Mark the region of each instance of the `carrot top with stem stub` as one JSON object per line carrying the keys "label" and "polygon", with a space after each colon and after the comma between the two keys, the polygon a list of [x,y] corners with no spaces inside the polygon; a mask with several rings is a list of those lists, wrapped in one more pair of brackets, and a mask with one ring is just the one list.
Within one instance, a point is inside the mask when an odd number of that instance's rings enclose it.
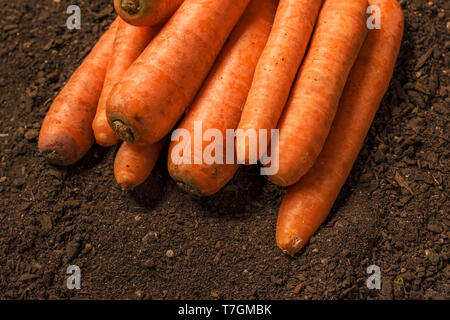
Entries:
{"label": "carrot top with stem stub", "polygon": [[121,0],[120,2],[120,6],[122,10],[131,15],[136,15],[141,10],[142,6],[142,1],[140,0]]}
{"label": "carrot top with stem stub", "polygon": [[137,26],[153,26],[164,23],[177,9],[184,0],[114,0],[114,5],[115,9],[121,18],[130,24]]}

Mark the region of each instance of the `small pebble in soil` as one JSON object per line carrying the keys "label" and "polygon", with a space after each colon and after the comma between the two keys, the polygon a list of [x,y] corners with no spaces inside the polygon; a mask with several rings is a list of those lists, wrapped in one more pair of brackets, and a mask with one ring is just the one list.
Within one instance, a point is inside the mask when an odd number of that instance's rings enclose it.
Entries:
{"label": "small pebble in soil", "polygon": [[175,254],[174,255],[174,251],[169,249],[168,251],[167,249],[166,256],[169,258],[173,258]]}

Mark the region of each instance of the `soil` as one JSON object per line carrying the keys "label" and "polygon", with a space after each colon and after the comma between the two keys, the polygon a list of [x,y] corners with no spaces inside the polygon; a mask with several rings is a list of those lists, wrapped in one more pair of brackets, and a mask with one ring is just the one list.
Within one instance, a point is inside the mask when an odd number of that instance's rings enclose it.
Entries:
{"label": "soil", "polygon": [[[0,299],[449,299],[449,293],[449,134],[449,50],[450,42],[449,1],[401,0],[406,16],[405,38],[393,80],[354,168],[329,217],[307,246],[294,258],[286,256],[277,248],[274,238],[277,211],[285,190],[271,184],[258,174],[258,167],[242,167],[236,177],[217,195],[202,199],[187,194],[178,189],[167,173],[166,158],[162,157],[149,180],[134,192],[122,192],[113,179],[112,164],[116,148],[104,149],[95,145],[85,158],[67,169],[50,166],[37,151],[37,138],[42,121],[50,103],[114,17],[111,1],[76,1],[81,8],[82,24],[81,30],[68,30],[66,9],[73,1],[55,0],[35,1],[2,1],[0,62]],[[366,285],[367,269],[371,264],[381,267],[382,290],[369,290]],[[69,291],[66,286],[68,265],[78,265],[81,269],[82,289]]]}

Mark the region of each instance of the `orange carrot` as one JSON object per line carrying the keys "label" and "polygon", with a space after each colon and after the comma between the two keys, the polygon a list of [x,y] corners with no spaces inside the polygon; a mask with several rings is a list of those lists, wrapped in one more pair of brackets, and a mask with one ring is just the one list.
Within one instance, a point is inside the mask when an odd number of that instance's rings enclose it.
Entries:
{"label": "orange carrot", "polygon": [[164,139],[153,145],[147,146],[137,146],[126,143],[128,142],[123,142],[119,149],[118,153],[116,155],[114,163],[114,175],[117,182],[124,190],[131,190],[144,182],[150,175],[158,159],[160,153],[166,140]]}
{"label": "orange carrot", "polygon": [[94,142],[94,135],[92,131],[92,122],[96,111],[98,100],[100,96],[108,64],[111,56],[113,44],[118,24],[117,18],[101,38],[55,99],[44,120],[40,131],[39,142],[39,151],[52,163],[58,165],[69,165],[75,163],[85,155]]}
{"label": "orange carrot", "polygon": [[112,128],[122,139],[131,143],[147,145],[152,144],[166,136],[174,126],[196,94],[229,34],[248,4],[249,0],[186,0],[135,62],[131,66],[125,74],[123,78],[113,89],[107,105],[107,117]]}
{"label": "orange carrot", "polygon": [[165,22],[176,10],[184,0],[114,0],[114,7],[119,16],[129,24],[137,26],[154,26]]}
{"label": "orange carrot", "polygon": [[368,6],[367,0],[327,0],[323,4],[307,55],[300,70],[287,105],[278,124],[279,132],[279,169],[277,174],[267,177],[274,183],[283,186],[288,186],[295,183],[312,167],[324,144],[330,130],[346,80],[365,38],[367,31],[365,14]]}
{"label": "orange carrot", "polygon": [[[222,51],[200,92],[178,129],[188,130],[190,137],[194,137],[195,121],[201,121],[200,125],[203,132],[212,129],[219,130],[222,138],[213,142],[217,145],[213,156],[218,156],[218,160],[211,164],[206,163],[202,159],[201,164],[195,164],[193,160],[195,155],[193,138],[187,148],[188,154],[184,153],[183,157],[190,156],[190,164],[175,162],[172,153],[185,148],[186,141],[173,141],[169,147],[168,167],[170,175],[184,189],[201,196],[212,195],[218,191],[233,177],[239,166],[233,155],[232,163],[227,163],[225,139],[227,129],[236,129],[241,115],[242,108],[250,88],[256,65],[269,35],[277,6],[277,0],[252,0],[232,33],[228,42]],[[202,141],[200,147],[202,156],[210,144]],[[219,149],[222,156],[218,155]],[[232,151],[234,155],[234,144]]]}
{"label": "orange carrot", "polygon": [[[252,85],[246,102],[243,111],[238,128],[243,130],[238,132],[236,142],[237,157],[240,163],[250,164],[249,143],[245,139],[244,135],[247,130],[258,130],[263,129],[270,130],[276,128],[279,119],[288,97],[297,72],[303,58],[317,18],[322,0],[280,0],[272,30],[265,48],[258,63]],[[258,150],[259,157],[266,150]],[[267,140],[270,141],[270,133]]]}
{"label": "orange carrot", "polygon": [[158,27],[137,27],[130,25],[121,19],[120,20],[114,43],[113,53],[109,63],[101,95],[99,101],[96,114],[93,123],[93,129],[96,140],[98,144],[105,147],[109,147],[118,143],[120,139],[114,132],[109,125],[106,116],[106,102],[113,87],[121,78],[123,74],[145,48],[153,37],[158,32]]}
{"label": "orange carrot", "polygon": [[340,102],[339,108],[329,136],[323,149],[315,165],[303,178],[299,183],[289,189],[281,205],[277,225],[276,238],[278,246],[288,254],[293,255],[304,246],[326,218],[340,190],[348,176],[360,150],[383,96],[387,90],[394,68],[395,62],[399,52],[403,31],[403,15],[401,7],[396,0],[369,0],[369,4],[379,6],[381,13],[381,30],[370,30],[368,35],[350,75]]}

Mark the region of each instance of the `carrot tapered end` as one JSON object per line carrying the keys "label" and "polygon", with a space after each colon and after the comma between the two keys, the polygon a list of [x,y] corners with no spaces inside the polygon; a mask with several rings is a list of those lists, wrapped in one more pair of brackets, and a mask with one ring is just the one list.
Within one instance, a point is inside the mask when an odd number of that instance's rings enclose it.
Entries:
{"label": "carrot tapered end", "polygon": [[99,133],[95,135],[96,139],[97,144],[98,144],[103,147],[111,147],[119,143],[121,139],[116,136],[112,136],[105,133]]}
{"label": "carrot tapered end", "polygon": [[130,191],[134,189],[137,185],[136,183],[137,179],[135,175],[131,174],[128,172],[121,172],[119,173],[115,172],[115,175],[116,181],[120,187],[124,190]]}
{"label": "carrot tapered end", "polygon": [[276,237],[276,241],[279,248],[285,253],[289,255],[293,256],[302,249],[306,242],[305,242],[303,238],[294,235],[284,230],[281,230],[277,228]]}
{"label": "carrot tapered end", "polygon": [[39,142],[39,150],[44,157],[51,163],[55,165],[64,166],[73,164],[78,161],[82,157],[84,153],[80,149],[78,145],[74,139],[70,135],[63,133],[55,135],[41,135]]}

